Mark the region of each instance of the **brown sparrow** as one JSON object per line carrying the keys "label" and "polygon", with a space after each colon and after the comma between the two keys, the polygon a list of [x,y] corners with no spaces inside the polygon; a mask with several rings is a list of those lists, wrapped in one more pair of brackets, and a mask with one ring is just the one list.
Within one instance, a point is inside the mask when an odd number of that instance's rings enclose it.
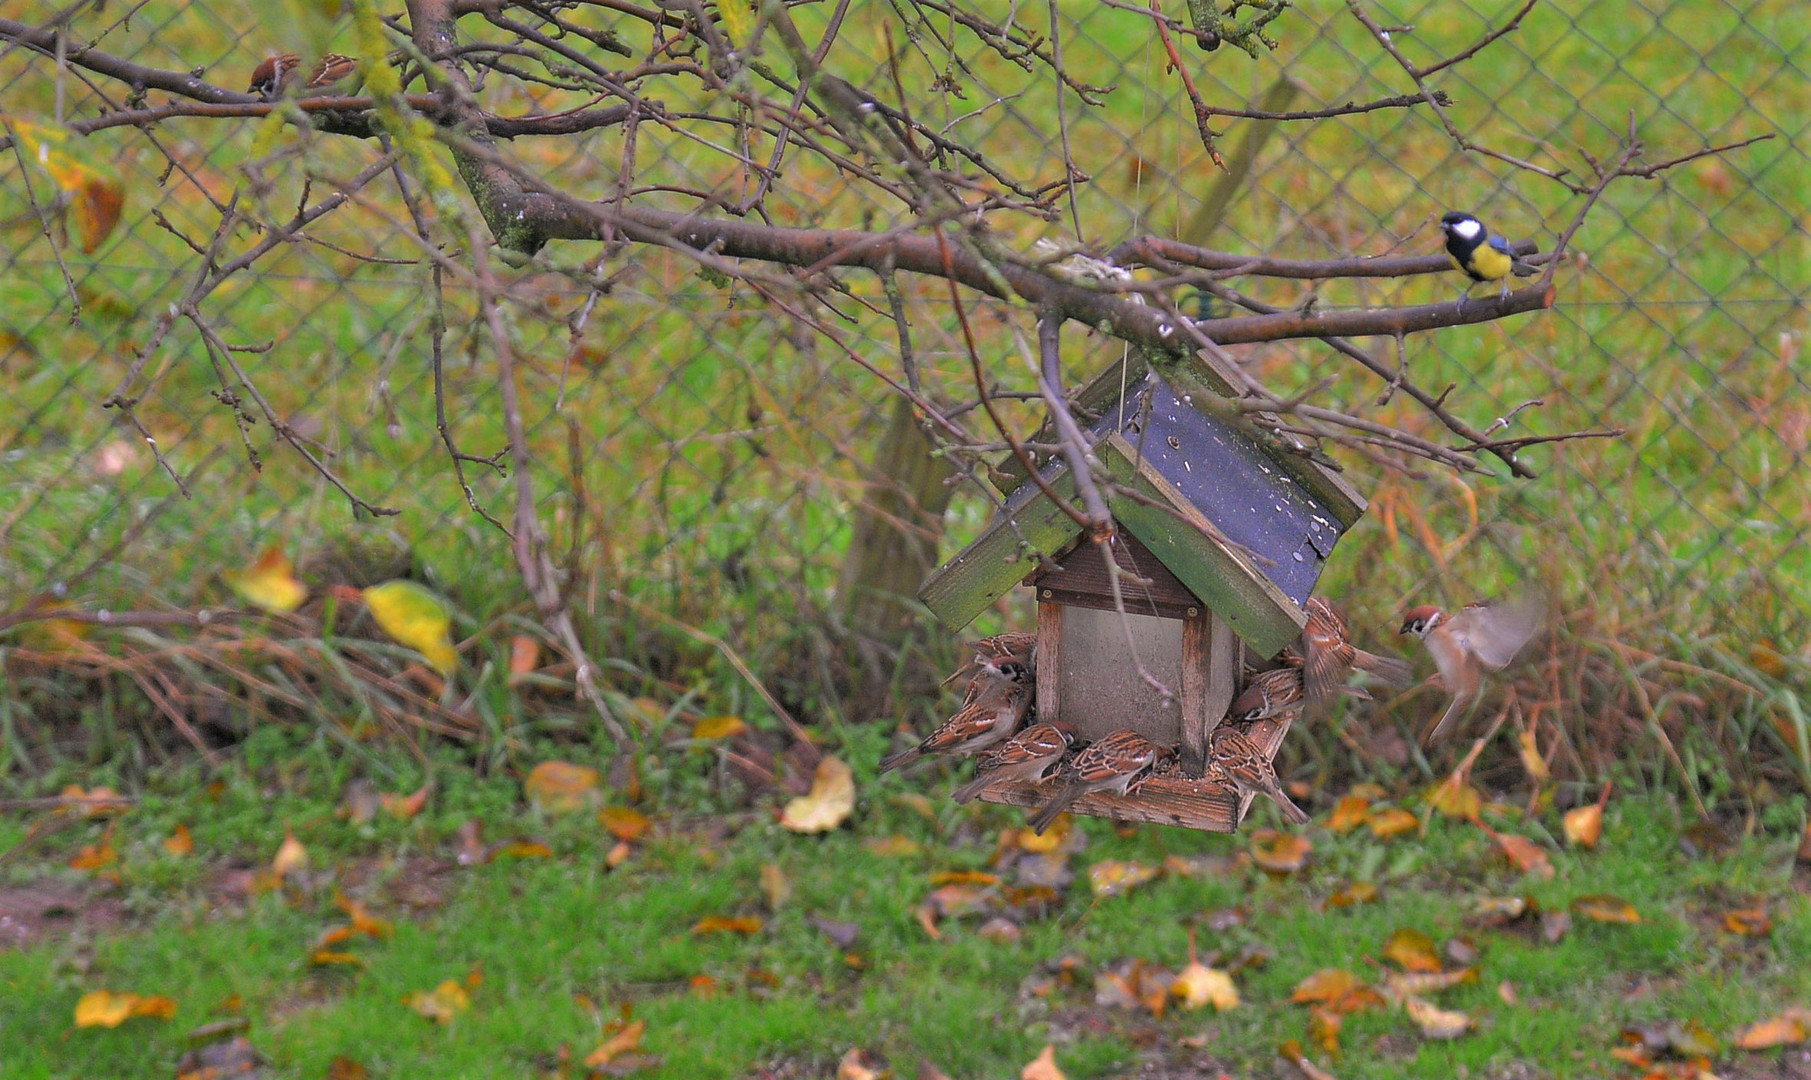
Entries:
{"label": "brown sparrow", "polygon": [[1310,817],[1283,792],[1271,762],[1252,741],[1238,731],[1222,726],[1210,733],[1206,779],[1234,788],[1244,800],[1255,794],[1262,794],[1277,804],[1288,821],[1297,825],[1306,824]]}
{"label": "brown sparrow", "polygon": [[1420,636],[1437,664],[1442,683],[1454,696],[1445,713],[1424,739],[1424,745],[1436,745],[1474,707],[1480,697],[1485,670],[1500,670],[1509,664],[1537,631],[1540,617],[1534,605],[1524,600],[1501,603],[1473,603],[1450,615],[1432,605],[1419,606],[1407,612],[1400,633]]}
{"label": "brown sparrow", "polygon": [[1355,647],[1351,642],[1347,623],[1343,615],[1321,597],[1311,597],[1305,606],[1307,621],[1302,635],[1306,693],[1308,702],[1316,703],[1328,701],[1346,688],[1345,684],[1354,668],[1367,671],[1393,686],[1406,686],[1412,679],[1412,666],[1399,658],[1378,656]]}
{"label": "brown sparrow", "polygon": [[1066,725],[1039,723],[1026,729],[1003,743],[986,750],[977,759],[974,778],[954,792],[952,797],[958,803],[968,803],[997,780],[1011,779],[1035,782],[1042,779],[1049,769],[1059,763],[1067,752],[1073,737],[1073,730]]}
{"label": "brown sparrow", "polygon": [[1257,673],[1248,680],[1244,689],[1228,708],[1228,717],[1240,721],[1252,721],[1279,717],[1288,711],[1301,709],[1304,701],[1304,674],[1302,668],[1285,666]]}
{"label": "brown sparrow", "polygon": [[883,773],[927,755],[972,755],[1009,737],[1024,719],[1031,705],[1032,688],[1024,668],[1013,666],[1007,675],[983,671],[972,680],[963,708],[940,725],[918,745],[889,755],[881,760],[878,770]]}
{"label": "brown sparrow", "polygon": [[1064,785],[1055,798],[1030,819],[1030,825],[1039,835],[1077,799],[1087,793],[1106,792],[1123,795],[1130,793],[1150,775],[1159,761],[1176,753],[1174,747],[1160,747],[1131,729],[1118,729],[1079,751],[1062,774]]}
{"label": "brown sparrow", "polygon": [[1000,671],[1004,664],[1016,664],[1031,670],[1034,666],[1037,634],[1028,632],[1009,632],[972,642],[973,657],[941,684],[946,686],[951,682],[977,671]]}
{"label": "brown sparrow", "polygon": [[[294,83],[301,72],[301,60],[294,54],[282,54],[264,59],[253,71],[247,92],[269,99],[277,98],[288,86]],[[357,63],[355,59],[340,54],[328,53],[318,61],[301,87],[302,96],[318,95],[346,79],[356,71]]]}

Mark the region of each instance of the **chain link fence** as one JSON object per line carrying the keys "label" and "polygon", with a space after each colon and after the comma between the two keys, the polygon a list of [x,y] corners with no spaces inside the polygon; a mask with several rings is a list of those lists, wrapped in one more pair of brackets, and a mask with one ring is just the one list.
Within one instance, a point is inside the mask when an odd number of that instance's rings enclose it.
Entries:
{"label": "chain link fence", "polygon": [[[1539,480],[1516,482],[1407,474],[1339,453],[1373,510],[1323,582],[1373,638],[1415,598],[1457,603],[1532,578],[1563,597],[1578,641],[1629,645],[1616,662],[1641,668],[1637,696],[1694,675],[1753,688],[1720,699],[1742,719],[1710,742],[1773,746],[1774,781],[1805,776],[1804,721],[1789,701],[1811,663],[1811,484],[1805,328],[1811,29],[1797,0],[1567,0],[1536,5],[1516,30],[1430,78],[1468,138],[1555,169],[1611,154],[1632,120],[1653,161],[1764,134],[1772,140],[1611,189],[1579,235],[1552,312],[1370,345],[1397,358],[1480,429],[1502,416],[1515,432],[1618,428],[1624,436],[1532,449]],[[207,299],[209,317],[279,412],[350,489],[401,514],[370,520],[265,427],[243,428],[195,333],[179,327],[151,361],[135,407],[169,469],[107,400],[160,316],[182,297],[226,205],[237,196],[277,221],[305,194],[300,169],[269,161],[297,136],[261,122],[186,119],[92,135],[125,180],[125,220],[92,254],[69,241],[50,187],[15,151],[0,155],[0,612],[46,597],[80,609],[174,612],[232,603],[219,577],[280,543],[312,584],[419,576],[453,599],[483,685],[526,613],[507,536],[468,507],[436,424],[428,271],[395,187],[329,218]],[[866,516],[909,539],[883,588],[977,532],[992,508],[968,486],[908,475],[910,415],[866,365],[897,378],[905,361],[882,291],[865,283],[797,312],[660,248],[551,248],[566,273],[517,270],[509,313],[531,446],[534,494],[590,639],[626,700],[701,694],[713,707],[761,712],[744,678],[719,663],[730,651],[793,709],[815,716],[925,712],[923,671],[950,656],[943,632],[918,620],[859,659],[883,690],[851,698],[848,640],[873,630],[849,549]],[[1006,64],[926,6],[856,2],[826,65],[893,101],[893,68],[941,84],[910,107],[1028,176],[1075,185],[1051,222],[1011,225],[1007,240],[1026,246],[1041,236],[1103,250],[1144,232],[1241,252],[1317,258],[1435,251],[1441,211],[1471,208],[1503,234],[1550,244],[1577,200],[1542,178],[1459,148],[1425,106],[1292,123],[1223,119],[1220,143],[1236,178],[1213,168],[1149,17],[1092,0],[1013,12],[1103,104],[1048,93],[1049,71]],[[1340,4],[1307,2],[1273,23],[1274,53],[1183,52],[1205,100],[1230,108],[1308,110],[1413,91],[1400,68]],[[78,19],[73,29],[100,49],[237,88],[272,51],[259,4],[185,0]],[[496,383],[475,297],[447,287],[446,431],[467,454],[492,455],[505,445]],[[1261,380],[1440,439],[1409,405],[1374,406],[1384,386],[1317,342],[1236,349]],[[943,283],[901,279],[915,368],[928,397],[953,404],[976,396],[960,327]],[[1391,1],[1368,6],[1413,63],[1451,55],[1515,15],[1520,3]],[[41,54],[0,50],[0,109],[13,116],[72,119],[118,103]],[[901,220],[865,188],[804,169],[774,187],[766,207],[776,224],[881,229]],[[577,192],[607,192],[626,134],[615,129],[509,143],[507,152]],[[737,179],[712,173],[715,132],[674,123],[635,130],[641,172],[734,197]],[[1443,278],[1257,286],[1257,300],[1334,307],[1451,299],[1457,282]],[[1004,305],[975,300],[968,308],[990,376],[1007,396],[1035,387]],[[9,667],[8,716],[93,709],[84,691]],[[305,154],[313,177],[350,176],[378,154],[377,143],[315,135]],[[473,500],[507,523],[514,478],[466,461]],[[1122,355],[1120,344],[1074,333],[1067,374],[1077,384]],[[1644,723],[1677,732],[1693,706],[1647,699]],[[1610,692],[1578,683],[1552,688],[1582,718]],[[1008,417],[1030,431],[1033,403],[1007,401]],[[256,240],[244,228],[221,241],[229,254]],[[1013,599],[998,621],[1028,625]]]}

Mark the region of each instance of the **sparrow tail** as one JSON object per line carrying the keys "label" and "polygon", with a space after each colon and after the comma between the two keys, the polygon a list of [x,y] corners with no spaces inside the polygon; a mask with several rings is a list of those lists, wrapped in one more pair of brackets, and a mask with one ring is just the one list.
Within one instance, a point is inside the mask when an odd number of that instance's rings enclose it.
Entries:
{"label": "sparrow tail", "polygon": [[914,746],[886,756],[879,762],[878,773],[883,774],[923,756],[920,747]]}
{"label": "sparrow tail", "polygon": [[1295,825],[1304,825],[1310,821],[1310,815],[1290,799],[1280,788],[1273,791],[1265,792],[1277,805],[1288,822]]}
{"label": "sparrow tail", "polygon": [[1040,835],[1078,798],[1084,793],[1085,789],[1079,785],[1068,786],[1051,802],[1030,819],[1029,824],[1035,834]]}
{"label": "sparrow tail", "polygon": [[1450,735],[1463,717],[1469,713],[1474,700],[1461,695],[1455,695],[1453,700],[1437,724],[1427,734],[1422,741],[1424,747],[1432,747],[1437,745]]}
{"label": "sparrow tail", "polygon": [[1355,653],[1354,665],[1366,671],[1394,687],[1400,688],[1405,687],[1412,681],[1413,669],[1408,662],[1399,658],[1382,656],[1360,650]]}
{"label": "sparrow tail", "polygon": [[959,804],[965,804],[972,800],[998,780],[1002,778],[1002,774],[994,770],[988,770],[977,774],[973,779],[956,790],[951,797]]}

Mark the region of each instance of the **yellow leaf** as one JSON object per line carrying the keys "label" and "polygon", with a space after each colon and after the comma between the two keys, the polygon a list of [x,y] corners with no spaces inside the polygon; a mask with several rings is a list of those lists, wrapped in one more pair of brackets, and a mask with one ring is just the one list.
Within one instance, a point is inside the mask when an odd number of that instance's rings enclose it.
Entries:
{"label": "yellow leaf", "polygon": [[652,826],[652,822],[644,815],[632,808],[622,807],[605,807],[599,814],[599,821],[608,833],[622,841],[633,842],[643,837]]}
{"label": "yellow leaf", "polygon": [[748,726],[739,716],[724,715],[702,718],[693,726],[692,737],[699,740],[714,740],[728,738],[748,730]]}
{"label": "yellow leaf", "polygon": [[1054,1049],[1052,1044],[1046,1044],[1038,1056],[1021,1070],[1020,1080],[1066,1080],[1066,1076],[1057,1065],[1054,1059]]}
{"label": "yellow leaf", "polygon": [[91,255],[117,227],[123,209],[125,189],[117,171],[103,156],[96,144],[72,142],[66,129],[33,123],[13,117],[6,120],[29,160],[34,161],[61,191],[72,196],[71,205],[83,251]]}
{"label": "yellow leaf", "polygon": [[1420,1030],[1425,1039],[1451,1039],[1459,1037],[1471,1028],[1472,1022],[1464,1012],[1444,1010],[1419,998],[1409,997],[1404,999],[1404,1006],[1410,1018]]}
{"label": "yellow leaf", "polygon": [[778,911],[792,896],[792,885],[784,872],[777,864],[767,863],[762,866],[760,873],[760,885],[770,911]]}
{"label": "yellow leaf", "polygon": [[729,917],[721,916],[708,916],[699,920],[692,929],[692,934],[699,936],[720,933],[736,933],[746,936],[759,932],[764,926],[763,920],[754,916]]}
{"label": "yellow leaf", "polygon": [[1596,846],[1602,831],[1602,807],[1598,803],[1574,808],[1565,813],[1562,820],[1564,834],[1569,846],[1575,847],[1592,848]]}
{"label": "yellow leaf", "polygon": [[1073,816],[1065,813],[1060,815],[1041,835],[1028,828],[1020,829],[1016,835],[1016,844],[1021,850],[1034,854],[1047,854],[1060,850],[1068,843],[1073,827]]}
{"label": "yellow leaf", "polygon": [[311,953],[309,959],[310,965],[320,967],[342,966],[363,968],[365,962],[356,955],[346,952],[321,949]]}
{"label": "yellow leaf", "polygon": [[1370,800],[1360,795],[1348,794],[1339,799],[1327,822],[1327,827],[1337,833],[1346,833],[1365,823],[1369,811]]}
{"label": "yellow leaf", "polygon": [[1525,730],[1518,733],[1518,750],[1525,771],[1537,786],[1546,782],[1551,775],[1545,760],[1539,752],[1536,740],[1536,733],[1532,730]]}
{"label": "yellow leaf", "polygon": [[1189,1012],[1211,1003],[1218,1012],[1237,1007],[1241,1002],[1230,975],[1225,971],[1208,967],[1192,959],[1176,977],[1170,988],[1170,993],[1181,1000],[1181,1007]]}
{"label": "yellow leaf", "polygon": [[749,0],[718,0],[717,7],[718,22],[733,46],[739,49],[747,47],[752,40],[756,25],[755,14]]}
{"label": "yellow leaf", "polygon": [[1271,874],[1291,874],[1303,869],[1312,850],[1312,844],[1305,836],[1268,829],[1258,829],[1252,834],[1250,848],[1253,861],[1262,869]]}
{"label": "yellow leaf", "polygon": [[968,870],[936,871],[930,875],[930,883],[935,886],[954,884],[989,886],[999,884],[999,879],[997,875],[982,871]]}
{"label": "yellow leaf", "polygon": [[1595,894],[1575,898],[1570,905],[1573,911],[1585,917],[1599,922],[1621,924],[1637,924],[1641,922],[1641,917],[1635,908],[1627,902],[1611,895]]}
{"label": "yellow leaf", "polygon": [[547,845],[538,841],[526,840],[515,840],[501,846],[491,853],[487,860],[493,862],[501,858],[525,859],[530,858],[547,858],[552,856],[553,852]]}
{"label": "yellow leaf", "polygon": [[1306,978],[1293,989],[1290,1001],[1297,1004],[1328,1003],[1338,1000],[1348,992],[1362,985],[1355,975],[1342,969],[1326,968],[1318,971]]}
{"label": "yellow leaf", "polygon": [[909,838],[899,834],[892,834],[882,837],[873,837],[863,841],[863,848],[873,854],[884,857],[907,857],[919,854],[922,850],[921,846]]}
{"label": "yellow leaf", "polygon": [[1418,829],[1420,821],[1413,813],[1398,807],[1377,810],[1368,819],[1368,825],[1374,836],[1380,839],[1388,839]]}
{"label": "yellow leaf", "polygon": [[286,830],[286,836],[272,862],[271,871],[274,877],[281,880],[291,873],[304,868],[308,865],[308,855],[304,846],[297,840],[292,831]]}
{"label": "yellow leaf", "polygon": [[1160,872],[1160,867],[1140,863],[1117,860],[1102,860],[1091,865],[1088,870],[1089,882],[1095,897],[1107,897],[1127,892],[1156,878]]}
{"label": "yellow leaf", "polygon": [[79,1028],[92,1027],[115,1028],[131,1017],[144,1017],[168,1020],[174,1016],[177,1006],[173,999],[165,996],[143,996],[133,993],[115,993],[104,989],[87,992],[79,999],[74,1012],[75,1025]]}
{"label": "yellow leaf", "polygon": [[364,589],[362,595],[378,626],[398,642],[419,652],[444,676],[449,676],[457,669],[458,659],[451,638],[452,617],[440,600],[424,587],[408,580],[394,580]]}
{"label": "yellow leaf", "polygon": [[1334,893],[1327,898],[1325,906],[1335,908],[1374,902],[1378,896],[1378,889],[1372,882],[1358,881],[1350,884]]}
{"label": "yellow leaf", "polygon": [[1343,1025],[1343,1014],[1335,1010],[1319,1005],[1313,1005],[1310,1010],[1309,1033],[1316,1043],[1330,1054],[1337,1056],[1339,1052],[1338,1036]]}
{"label": "yellow leaf", "polygon": [[186,825],[178,823],[170,836],[164,838],[163,845],[168,854],[179,857],[190,855],[193,850],[193,842],[191,833]]}
{"label": "yellow leaf", "polygon": [[450,1024],[457,1014],[468,1010],[471,1004],[469,992],[458,980],[446,979],[432,991],[414,991],[403,997],[403,1003],[423,1017],[441,1025]]}
{"label": "yellow leaf", "polygon": [[783,811],[780,822],[787,830],[806,834],[830,831],[840,826],[854,811],[855,793],[852,771],[837,758],[826,756],[818,762],[811,790],[805,795],[791,800]]}
{"label": "yellow leaf", "polygon": [[1810,1015],[1804,1018],[1793,1014],[1799,1010],[1791,1010],[1785,1014],[1762,1021],[1738,1031],[1734,1037],[1736,1047],[1746,1050],[1758,1050],[1789,1045],[1799,1045],[1811,1038]]}
{"label": "yellow leaf", "polygon": [[370,915],[360,902],[340,896],[336,898],[336,906],[347,913],[350,920],[349,931],[376,939],[388,938],[395,931],[389,920]]}
{"label": "yellow leaf", "polygon": [[1443,966],[1434,942],[1428,935],[1412,928],[1399,928],[1390,935],[1384,946],[1384,955],[1404,970],[1411,972],[1439,972]]}
{"label": "yellow leaf", "polygon": [[1469,785],[1456,783],[1449,779],[1433,786],[1426,794],[1427,803],[1448,818],[1467,820],[1475,818],[1481,810],[1483,799],[1477,789]]}
{"label": "yellow leaf", "polygon": [[534,766],[524,784],[525,794],[531,805],[544,812],[554,814],[571,813],[594,805],[599,797],[600,774],[594,769],[561,761],[546,761]]}
{"label": "yellow leaf", "polygon": [[582,1064],[589,1069],[600,1069],[621,1055],[639,1050],[646,1027],[646,1020],[636,1020],[623,1028],[598,1047],[583,1060]]}
{"label": "yellow leaf", "polygon": [[293,611],[303,603],[307,596],[307,588],[295,578],[291,562],[279,543],[272,543],[249,568],[238,571],[224,571],[221,576],[233,591],[249,604],[267,611],[285,613]]}

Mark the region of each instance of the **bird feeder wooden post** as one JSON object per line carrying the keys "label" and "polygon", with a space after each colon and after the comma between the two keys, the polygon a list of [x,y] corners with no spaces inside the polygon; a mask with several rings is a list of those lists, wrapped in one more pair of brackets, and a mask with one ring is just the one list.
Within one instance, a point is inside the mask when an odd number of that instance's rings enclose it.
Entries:
{"label": "bird feeder wooden post", "polygon": [[[1129,796],[1086,794],[1071,807],[1077,813],[1227,832],[1235,830],[1243,808],[1237,793],[1203,777],[1208,736],[1226,714],[1246,662],[1271,657],[1299,637],[1305,602],[1333,545],[1364,511],[1364,501],[1336,475],[1295,451],[1269,443],[1215,408],[1214,371],[1185,367],[1168,373],[1191,389],[1178,393],[1169,380],[1132,357],[1099,376],[1073,398],[1077,412],[1097,417],[1088,433],[1099,473],[1109,476],[1115,535],[1102,549],[1010,459],[998,471],[1009,478],[1004,511],[976,539],[928,578],[918,595],[944,622],[960,629],[1015,584],[1030,586],[1038,599],[1035,709],[1040,722],[1062,721],[1088,741],[1128,726],[1160,745],[1178,747],[1178,756]],[[1001,780],[979,794],[984,801],[1026,806],[1043,805],[1057,784]],[[1074,478],[1059,458],[1041,463],[1041,475],[1059,498],[1074,500]],[[1264,753],[1274,756],[1289,723],[1262,721],[1247,731]],[[1117,598],[1103,549],[1118,568]]]}

